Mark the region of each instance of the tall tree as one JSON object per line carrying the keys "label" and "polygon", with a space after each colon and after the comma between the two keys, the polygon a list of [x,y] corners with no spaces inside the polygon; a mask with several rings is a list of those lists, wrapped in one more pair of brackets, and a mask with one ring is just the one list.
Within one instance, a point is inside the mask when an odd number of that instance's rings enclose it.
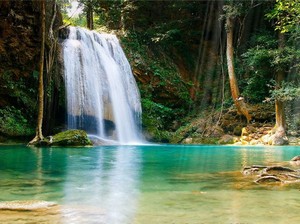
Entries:
{"label": "tall tree", "polygon": [[[299,16],[300,12],[300,0],[288,0],[290,1],[282,0],[277,0],[272,11],[266,15],[268,18],[275,21],[275,30],[279,31],[278,38],[278,50],[279,54],[283,52],[285,48],[285,34],[294,33],[299,33],[299,28],[300,20]],[[273,129],[273,134],[270,139],[269,143],[273,145],[280,145],[288,143],[286,136],[286,122],[284,101],[279,98],[275,98],[275,111],[276,123]],[[282,88],[282,84],[286,78],[286,73],[283,66],[280,63],[277,70],[276,78],[275,76],[276,88],[277,90]]]}
{"label": "tall tree", "polygon": [[85,12],[86,20],[86,24],[88,29],[93,30],[94,28],[94,13],[96,5],[100,3],[103,0],[77,0],[83,7],[83,11]]}
{"label": "tall tree", "polygon": [[45,41],[45,0],[41,0],[40,2],[41,12],[41,28],[40,32],[41,38],[41,43],[40,54],[39,67],[38,88],[38,114],[36,131],[36,135],[29,143],[29,145],[35,144],[39,141],[43,139],[42,128],[43,119],[44,103],[44,86],[43,81],[44,61]]}
{"label": "tall tree", "polygon": [[234,5],[231,2],[225,6],[224,7],[225,14],[226,20],[225,26],[227,35],[227,42],[226,49],[227,63],[228,73],[229,77],[230,87],[232,98],[239,113],[243,114],[246,117],[248,124],[251,119],[251,116],[248,110],[248,106],[244,100],[244,98],[240,96],[240,93],[237,80],[235,73],[234,60],[234,48],[233,44],[234,26],[234,19],[240,14],[240,10],[238,6]]}
{"label": "tall tree", "polygon": [[[275,133],[271,139],[271,144],[274,145],[281,145],[286,143],[286,123],[284,102],[283,101],[279,99],[275,99],[275,114],[276,122],[275,126],[273,130]],[[283,68],[279,68],[276,75],[275,79],[276,85],[276,89],[282,88],[281,87],[281,85],[285,78],[285,72]],[[283,33],[279,33],[278,38],[278,48],[279,52],[283,51],[285,46],[284,34]]]}
{"label": "tall tree", "polygon": [[93,7],[93,2],[91,0],[87,0],[89,1],[86,1],[85,6],[86,13],[87,27],[88,28],[91,30],[95,29],[94,28],[94,19],[93,12],[94,14],[93,10],[94,12]]}

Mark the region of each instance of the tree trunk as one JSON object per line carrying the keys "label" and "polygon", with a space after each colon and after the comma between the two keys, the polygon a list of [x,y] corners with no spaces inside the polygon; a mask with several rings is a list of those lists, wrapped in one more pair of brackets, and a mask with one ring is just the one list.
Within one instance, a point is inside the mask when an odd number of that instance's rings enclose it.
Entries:
{"label": "tree trunk", "polygon": [[[275,112],[276,122],[275,126],[272,131],[274,134],[271,139],[271,144],[274,145],[283,145],[288,143],[286,136],[286,124],[284,106],[284,102],[279,99],[275,99]],[[277,72],[275,80],[276,82],[276,87],[277,89],[281,87],[282,82],[285,78],[285,74],[283,70],[281,69]],[[284,34],[280,33],[279,32],[278,41],[278,47],[279,51],[283,50],[283,49],[285,45]]]}
{"label": "tree trunk", "polygon": [[44,88],[43,79],[44,61],[45,41],[45,0],[41,0],[40,5],[41,3],[41,43],[40,56],[39,67],[38,88],[38,114],[36,131],[36,135],[33,140],[30,141],[29,144],[35,144],[39,141],[43,139],[42,128],[43,119],[44,103]]}
{"label": "tree trunk", "polygon": [[226,51],[227,57],[227,62],[228,72],[230,84],[231,95],[239,113],[243,114],[246,117],[248,124],[251,119],[251,116],[248,111],[247,106],[240,94],[235,73],[233,61],[234,61],[234,57],[233,38],[233,19],[228,17],[226,20],[227,43],[227,47]]}
{"label": "tree trunk", "polygon": [[[276,119],[276,123],[275,127],[281,127],[285,129],[286,128],[284,108],[284,103],[280,100],[277,99],[275,102]],[[284,71],[281,69],[277,72],[276,77],[276,88],[280,88],[285,76]],[[285,44],[284,35],[285,34],[279,33],[278,40],[279,41],[278,46],[279,50],[283,50]]]}
{"label": "tree trunk", "polygon": [[91,31],[92,30],[94,29],[93,18],[93,8],[92,3],[88,3],[87,8],[86,16],[87,24],[87,29],[88,27]]}

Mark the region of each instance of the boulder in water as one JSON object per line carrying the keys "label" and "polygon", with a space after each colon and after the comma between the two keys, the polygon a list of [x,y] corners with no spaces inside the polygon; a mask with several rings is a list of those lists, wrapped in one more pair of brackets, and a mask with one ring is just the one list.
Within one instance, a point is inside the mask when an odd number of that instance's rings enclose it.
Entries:
{"label": "boulder in water", "polygon": [[59,133],[53,136],[49,136],[40,142],[39,146],[90,146],[93,144],[92,143],[88,137],[86,132],[83,130],[68,130]]}
{"label": "boulder in water", "polygon": [[51,144],[49,145],[54,146],[89,146],[93,144],[91,142],[87,135],[87,133],[83,130],[66,130],[68,131],[61,132],[53,136],[53,139]]}

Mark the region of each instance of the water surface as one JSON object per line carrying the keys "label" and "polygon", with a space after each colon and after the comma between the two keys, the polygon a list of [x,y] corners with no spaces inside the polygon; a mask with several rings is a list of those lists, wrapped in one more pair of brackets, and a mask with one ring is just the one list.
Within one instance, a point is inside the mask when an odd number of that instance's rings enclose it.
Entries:
{"label": "water surface", "polygon": [[7,223],[112,223],[121,224],[132,223],[136,224],[153,223],[274,223],[299,223],[300,203],[300,186],[296,184],[287,186],[280,185],[262,186],[254,184],[252,178],[244,177],[240,172],[243,166],[255,164],[278,164],[289,165],[288,161],[296,155],[300,155],[300,147],[254,147],[220,146],[154,145],[144,146],[114,146],[83,148],[47,148],[35,149],[22,146],[0,146],[0,201],[32,200],[54,201],[57,205],[49,208],[30,211],[16,211],[4,210],[0,211],[0,219]]}

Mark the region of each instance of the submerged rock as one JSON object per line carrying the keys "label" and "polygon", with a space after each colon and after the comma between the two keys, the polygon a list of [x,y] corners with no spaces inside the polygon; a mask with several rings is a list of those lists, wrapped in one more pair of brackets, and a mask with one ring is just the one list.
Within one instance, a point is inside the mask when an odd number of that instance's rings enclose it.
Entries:
{"label": "submerged rock", "polygon": [[0,210],[32,210],[43,209],[51,207],[57,205],[56,203],[47,201],[29,200],[25,200],[23,201],[6,201],[0,202]]}

